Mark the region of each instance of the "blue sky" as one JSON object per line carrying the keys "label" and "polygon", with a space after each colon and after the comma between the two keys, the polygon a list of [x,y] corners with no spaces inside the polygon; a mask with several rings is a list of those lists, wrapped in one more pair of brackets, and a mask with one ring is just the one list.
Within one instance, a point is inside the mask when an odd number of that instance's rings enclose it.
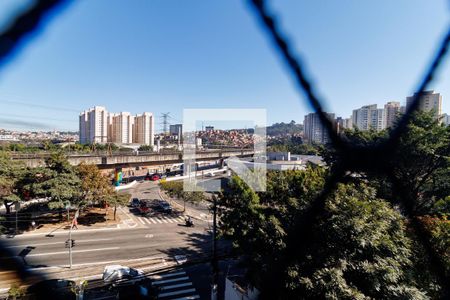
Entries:
{"label": "blue sky", "polygon": [[[41,130],[45,129],[78,130],[78,112],[94,105],[103,105],[113,112],[128,111],[135,113],[150,111],[158,116],[164,112],[170,112],[174,123],[181,119],[183,108],[266,108],[269,123],[294,120],[300,123],[310,110],[292,82],[290,75],[259,26],[246,1],[232,0],[221,1],[141,0],[80,0],[73,3],[53,18],[40,34],[34,38],[0,70],[0,128]],[[303,59],[321,97],[327,100],[327,110],[344,117],[350,116],[351,110],[366,104],[381,104],[394,100],[404,103],[406,97],[412,93],[450,21],[450,2],[443,0],[384,0],[374,1],[326,0],[308,1],[274,0],[269,2],[280,17],[282,27]],[[446,62],[432,88],[443,95],[443,111],[450,114],[450,64]],[[1,0],[0,5],[0,26],[4,26],[12,14],[28,2],[24,0]],[[161,127],[156,119],[157,130]]]}

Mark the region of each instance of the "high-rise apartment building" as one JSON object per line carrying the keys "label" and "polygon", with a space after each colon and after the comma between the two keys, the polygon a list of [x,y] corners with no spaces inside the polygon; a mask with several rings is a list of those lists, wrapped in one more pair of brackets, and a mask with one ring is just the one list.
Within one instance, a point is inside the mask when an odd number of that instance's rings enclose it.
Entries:
{"label": "high-rise apartment building", "polygon": [[133,143],[133,133],[134,117],[128,112],[121,112],[121,113],[114,115],[112,119],[111,142],[115,143],[124,144],[129,144]]}
{"label": "high-rise apartment building", "polygon": [[[322,144],[326,144],[330,142],[329,137],[324,127],[321,122],[318,113],[311,113],[305,116],[303,125],[304,127],[304,137],[306,142],[309,143]],[[335,118],[335,114],[331,113],[327,113],[328,117],[332,120],[336,119]]]}
{"label": "high-rise apartment building", "polygon": [[442,119],[442,123],[448,126],[450,126],[450,115],[445,113],[444,114],[443,113],[441,117]]}
{"label": "high-rise apartment building", "polygon": [[384,106],[384,114],[385,114],[384,119],[385,125],[384,123],[384,128],[388,128],[393,126],[400,113],[400,102],[390,101],[392,102],[387,102]]}
{"label": "high-rise apartment building", "polygon": [[87,143],[107,143],[107,116],[108,114],[105,108],[101,106],[96,106],[86,111],[82,112],[79,117],[79,125],[80,133],[79,131],[80,139],[80,143],[86,144]]}
{"label": "high-rise apartment building", "polygon": [[81,144],[85,144],[89,143],[89,128],[88,115],[88,111],[83,111],[79,116],[79,141]]}
{"label": "high-rise apartment building", "polygon": [[424,111],[433,111],[436,120],[437,119],[438,119],[442,113],[442,97],[443,96],[438,93],[434,93],[435,92],[431,90],[432,91],[426,91],[419,95],[416,93],[412,96],[407,97],[406,100],[406,107],[409,108],[413,101],[416,97],[419,97],[419,110]]}
{"label": "high-rise apartment building", "polygon": [[107,120],[107,142],[110,143],[112,142],[113,130],[113,118],[117,115],[114,113],[108,113]]}
{"label": "high-rise apartment building", "polygon": [[134,143],[144,145],[149,145],[153,146],[154,142],[154,121],[152,113],[146,112],[140,115],[133,116],[129,112],[115,113],[108,113],[104,107],[96,106],[95,107],[81,113],[79,117],[79,139],[81,144],[92,143],[106,143],[129,144]]}
{"label": "high-rise apartment building", "polygon": [[133,142],[139,144],[143,145],[147,145],[154,146],[154,123],[153,114],[148,112],[144,112],[144,113],[140,115],[136,115],[134,119],[133,138]]}
{"label": "high-rise apartment building", "polygon": [[353,111],[352,116],[352,124],[353,128],[357,128],[360,130],[367,130],[372,129],[377,130],[381,130],[385,128],[384,113],[384,109],[378,109],[376,104],[371,105],[367,105]]}
{"label": "high-rise apartment building", "polygon": [[351,129],[353,128],[352,119],[353,118],[345,118],[343,121],[343,125],[345,129]]}

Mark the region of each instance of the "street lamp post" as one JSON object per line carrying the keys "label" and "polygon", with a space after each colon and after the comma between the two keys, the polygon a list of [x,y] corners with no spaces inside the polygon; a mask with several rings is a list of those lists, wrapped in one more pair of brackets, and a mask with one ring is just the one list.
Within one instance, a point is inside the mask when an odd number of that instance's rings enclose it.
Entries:
{"label": "street lamp post", "polygon": [[16,217],[15,224],[15,233],[17,236],[18,232],[18,212],[20,208],[20,203],[21,202],[17,201],[15,203],[15,213]]}
{"label": "street lamp post", "polygon": [[213,243],[212,247],[213,249],[212,270],[213,274],[212,279],[211,300],[217,300],[218,278],[218,272],[219,270],[217,256],[217,241],[216,237],[217,231],[216,217],[217,213],[217,199],[216,195],[213,195]]}

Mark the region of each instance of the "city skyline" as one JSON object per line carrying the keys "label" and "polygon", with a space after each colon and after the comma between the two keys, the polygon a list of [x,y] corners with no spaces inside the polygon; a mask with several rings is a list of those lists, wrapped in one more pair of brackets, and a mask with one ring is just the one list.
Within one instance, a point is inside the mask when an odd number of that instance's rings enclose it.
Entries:
{"label": "city skyline", "polygon": [[[0,88],[0,102],[2,109],[0,124],[2,128],[75,130],[78,126],[73,114],[95,102],[106,105],[117,112],[125,101],[131,111],[151,110],[157,118],[162,112],[171,111],[174,118],[181,119],[182,108],[267,108],[269,123],[294,120],[299,124],[310,110],[298,94],[282,64],[260,32],[251,12],[241,1],[196,5],[180,4],[180,12],[172,10],[171,1],[152,3],[141,1],[130,7],[123,2],[88,1],[75,3],[52,20],[55,26],[45,28],[40,36],[16,55],[14,60],[3,70]],[[418,2],[413,6],[409,0],[383,3],[354,3],[352,9],[336,16],[337,3],[330,3],[326,6],[316,3],[270,3],[281,16],[283,30],[292,37],[293,45],[301,55],[320,94],[328,103],[324,109],[346,117],[350,110],[368,103],[381,105],[388,101],[402,101],[405,96],[413,93],[421,73],[434,54],[434,46],[441,37],[446,23],[447,1],[428,3]],[[450,97],[450,81],[447,64],[440,71],[437,82],[431,88],[440,92],[444,98]],[[7,1],[0,4],[2,15],[5,20],[18,5]],[[115,21],[129,15],[136,16],[124,22]],[[450,112],[450,102],[443,105],[443,112]],[[421,22],[409,22],[419,16]],[[378,22],[382,14],[384,23]],[[128,37],[129,30],[135,33]],[[102,22],[98,23],[100,13]]]}

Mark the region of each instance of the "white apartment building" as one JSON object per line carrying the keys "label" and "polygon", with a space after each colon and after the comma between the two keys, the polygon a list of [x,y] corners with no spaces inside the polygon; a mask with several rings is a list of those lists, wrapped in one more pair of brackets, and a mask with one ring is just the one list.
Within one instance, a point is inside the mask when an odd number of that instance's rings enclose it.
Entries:
{"label": "white apartment building", "polygon": [[96,106],[86,111],[82,112],[79,117],[79,131],[80,143],[86,144],[87,143],[107,143],[107,112],[105,107],[100,106]]}
{"label": "white apartment building", "polygon": [[381,130],[385,128],[384,113],[384,109],[378,109],[376,104],[371,105],[367,105],[353,111],[352,116],[352,127],[361,130],[367,130],[372,129],[377,130]]}
{"label": "white apartment building", "polygon": [[122,112],[113,116],[112,116],[111,139],[111,143],[125,144],[129,144],[133,143],[133,137],[134,117],[128,112]]}
{"label": "white apartment building", "polygon": [[128,112],[114,113],[108,113],[104,107],[96,106],[95,107],[81,113],[79,117],[79,139],[81,144],[94,143],[103,143],[131,144],[133,143],[154,146],[154,121],[153,114],[149,112],[134,116]]}
{"label": "white apartment building", "polygon": [[390,101],[392,102],[387,102],[384,106],[384,114],[385,114],[384,119],[385,125],[384,123],[384,128],[388,128],[393,126],[400,113],[401,105],[400,107],[400,102]]}
{"label": "white apartment building", "polygon": [[138,144],[154,146],[154,121],[153,114],[148,112],[144,112],[144,113],[140,115],[136,115],[134,119],[133,138],[133,142]]}
{"label": "white apartment building", "polygon": [[[318,113],[311,113],[305,116],[303,125],[304,127],[304,137],[306,142],[309,143],[322,144],[326,144],[330,142],[329,137],[324,127],[321,122]],[[335,118],[335,114],[331,113],[327,113],[328,117],[332,120],[336,119]]]}
{"label": "white apartment building", "polygon": [[[436,119],[440,118],[439,117],[442,113],[442,95],[431,90],[432,91],[426,91],[422,93],[419,97],[420,97],[419,104],[419,110],[424,111],[433,111]],[[413,101],[417,96],[418,96],[416,92],[413,96],[410,96],[406,98],[406,107],[409,108]]]}
{"label": "white apartment building", "polygon": [[450,126],[450,115],[445,113],[441,115],[442,119],[442,123],[448,126]]}
{"label": "white apartment building", "polygon": [[88,111],[83,111],[79,116],[79,142],[82,144],[86,144],[90,142],[89,139],[89,128],[88,115]]}
{"label": "white apartment building", "polygon": [[343,124],[344,128],[347,129],[351,129],[353,128],[352,119],[353,118],[345,118]]}

